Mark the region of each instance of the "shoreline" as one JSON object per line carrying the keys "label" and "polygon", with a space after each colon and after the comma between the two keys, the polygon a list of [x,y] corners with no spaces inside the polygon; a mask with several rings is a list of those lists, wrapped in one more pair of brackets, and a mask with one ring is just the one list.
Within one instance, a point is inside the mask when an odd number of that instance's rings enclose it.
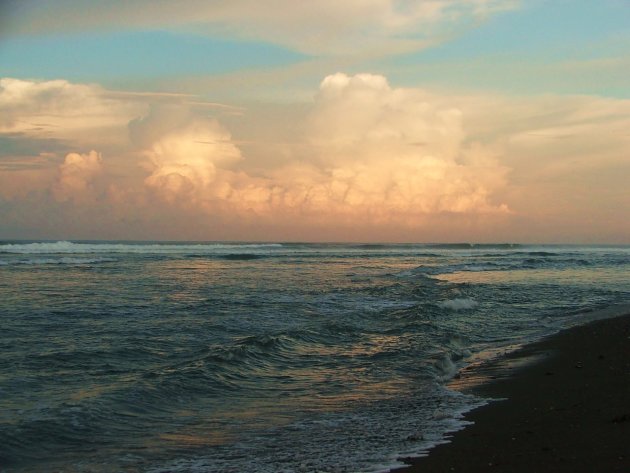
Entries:
{"label": "shoreline", "polygon": [[531,473],[548,472],[630,472],[630,311],[625,314],[610,318],[598,319],[564,330],[486,363],[464,369],[448,386],[452,389],[491,399],[489,403],[466,414],[463,419],[473,423],[447,436],[448,443],[433,447],[425,457],[399,459],[409,465],[390,470],[395,473],[468,472],[494,471]]}

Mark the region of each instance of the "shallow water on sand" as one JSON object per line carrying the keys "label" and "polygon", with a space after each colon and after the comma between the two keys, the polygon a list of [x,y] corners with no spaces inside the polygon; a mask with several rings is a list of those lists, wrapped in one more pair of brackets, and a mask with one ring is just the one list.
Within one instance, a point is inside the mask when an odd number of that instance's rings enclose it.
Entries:
{"label": "shallow water on sand", "polygon": [[443,383],[475,354],[542,336],[582,319],[584,313],[630,300],[630,247],[580,247],[497,245],[370,245],[65,242],[0,242],[0,467],[7,471],[244,472],[379,471],[396,464],[397,457],[416,455],[443,439],[444,432],[461,427],[460,414],[483,401],[445,389]]}

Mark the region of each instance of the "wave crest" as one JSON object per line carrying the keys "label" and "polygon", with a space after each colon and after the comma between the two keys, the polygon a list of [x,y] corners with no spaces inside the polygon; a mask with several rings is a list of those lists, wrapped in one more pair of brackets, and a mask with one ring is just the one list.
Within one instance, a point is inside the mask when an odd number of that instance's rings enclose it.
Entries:
{"label": "wave crest", "polygon": [[0,253],[25,254],[79,254],[112,253],[161,254],[185,254],[189,253],[202,254],[221,254],[227,252],[260,250],[280,248],[284,245],[277,243],[186,243],[180,244],[170,243],[79,243],[68,241],[56,241],[58,242],[12,243],[0,244]]}

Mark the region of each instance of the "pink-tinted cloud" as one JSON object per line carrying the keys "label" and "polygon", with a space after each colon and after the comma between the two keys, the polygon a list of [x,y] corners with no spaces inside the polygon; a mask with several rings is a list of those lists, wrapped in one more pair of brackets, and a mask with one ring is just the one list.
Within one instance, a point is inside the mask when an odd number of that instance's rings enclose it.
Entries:
{"label": "pink-tinted cloud", "polygon": [[[40,150],[32,155],[11,155],[9,147],[0,153],[0,205],[7,228],[41,228],[41,214],[50,216],[43,231],[74,231],[65,237],[99,237],[97,230],[107,229],[107,238],[257,239],[526,240],[584,241],[589,238],[615,242],[630,231],[624,211],[630,204],[627,190],[630,101],[592,97],[511,97],[454,94],[391,86],[385,77],[373,74],[348,75],[339,73],[324,78],[310,103],[292,107],[271,104],[259,108],[254,104],[242,116],[222,115],[217,109],[197,106],[190,100],[118,96],[106,120],[96,120],[111,93],[96,86],[66,83],[14,83],[0,92],[12,115],[3,122],[0,139],[29,142],[21,150]],[[44,114],[56,122],[68,151],[48,150],[41,130],[15,131],[19,124]],[[73,116],[76,111],[92,120],[93,131],[88,133]],[[38,89],[57,98],[36,108]],[[72,94],[82,95],[86,90],[93,101],[75,101]],[[16,94],[20,85],[29,93]]]}
{"label": "pink-tinted cloud", "polygon": [[324,221],[332,217],[342,219],[346,222],[358,219],[364,222],[392,222],[412,226],[423,221],[426,215],[438,212],[504,212],[508,209],[504,203],[493,203],[490,199],[493,192],[505,184],[506,168],[499,164],[493,152],[477,144],[465,144],[461,110],[454,108],[443,108],[432,103],[429,95],[417,90],[392,89],[384,77],[366,74],[351,77],[343,74],[335,74],[324,79],[305,125],[305,138],[310,146],[296,148],[294,160],[290,164],[271,171],[263,182],[259,180],[248,185],[239,182],[231,195],[234,203],[264,215],[290,215]]}
{"label": "pink-tinted cloud", "polygon": [[430,95],[418,90],[392,88],[383,76],[364,74],[353,76],[335,74],[324,79],[300,130],[300,136],[288,137],[285,148],[288,158],[282,163],[251,173],[247,164],[257,156],[243,154],[226,129],[216,120],[196,116],[187,109],[172,107],[154,107],[148,116],[131,121],[130,131],[135,143],[144,149],[149,174],[144,181],[144,186],[158,197],[180,208],[197,210],[209,216],[238,216],[263,222],[302,221],[313,225],[337,220],[346,225],[358,222],[415,226],[423,224],[429,215],[437,213],[505,213],[508,207],[502,202],[492,202],[492,193],[505,184],[506,167],[500,166],[493,152],[476,143],[465,144],[461,110],[434,104]]}
{"label": "pink-tinted cloud", "polygon": [[167,200],[186,199],[188,205],[194,205],[204,198],[205,194],[217,185],[216,181],[217,169],[228,167],[242,159],[240,151],[230,140],[230,134],[215,120],[206,119],[193,121],[185,126],[169,132],[155,141],[146,152],[152,172],[145,180],[145,185]]}
{"label": "pink-tinted cloud", "polygon": [[87,154],[71,153],[67,154],[64,161],[59,167],[59,173],[58,178],[53,187],[53,193],[56,199],[63,201],[74,199],[80,200],[93,198],[95,192],[94,183],[102,171],[102,159],[100,154],[93,150]]}

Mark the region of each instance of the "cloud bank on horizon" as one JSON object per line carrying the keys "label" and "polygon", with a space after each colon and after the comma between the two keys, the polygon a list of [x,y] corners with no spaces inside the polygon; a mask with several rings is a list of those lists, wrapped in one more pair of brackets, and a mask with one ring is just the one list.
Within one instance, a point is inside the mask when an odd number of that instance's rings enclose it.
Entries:
{"label": "cloud bank on horizon", "polygon": [[[175,72],[163,81],[169,88],[140,87],[121,72],[114,87],[67,77],[48,78],[43,64],[40,77],[4,77],[0,82],[0,238],[219,239],[225,240],[554,241],[630,242],[629,198],[624,177],[630,175],[630,100],[624,97],[551,93],[515,94],[503,90],[394,84],[402,69],[381,60],[441,47],[475,25],[478,34],[500,22],[503,14],[520,15],[522,3],[504,0],[310,2],[308,6],[277,0],[274,8],[246,0],[230,2],[161,2],[150,7],[144,2],[92,4],[67,0],[55,4],[29,1],[3,6],[11,19],[2,38],[35,42],[76,29],[76,39],[97,29],[104,39],[115,30],[165,29],[213,38],[272,42],[309,56],[300,63],[270,67],[254,101],[246,98],[262,73],[243,64],[235,71],[193,77],[196,94],[191,94],[189,72]],[[113,66],[126,52],[109,50],[102,58]],[[233,85],[228,95],[216,84],[221,75]],[[235,101],[241,86],[244,98]]]}

